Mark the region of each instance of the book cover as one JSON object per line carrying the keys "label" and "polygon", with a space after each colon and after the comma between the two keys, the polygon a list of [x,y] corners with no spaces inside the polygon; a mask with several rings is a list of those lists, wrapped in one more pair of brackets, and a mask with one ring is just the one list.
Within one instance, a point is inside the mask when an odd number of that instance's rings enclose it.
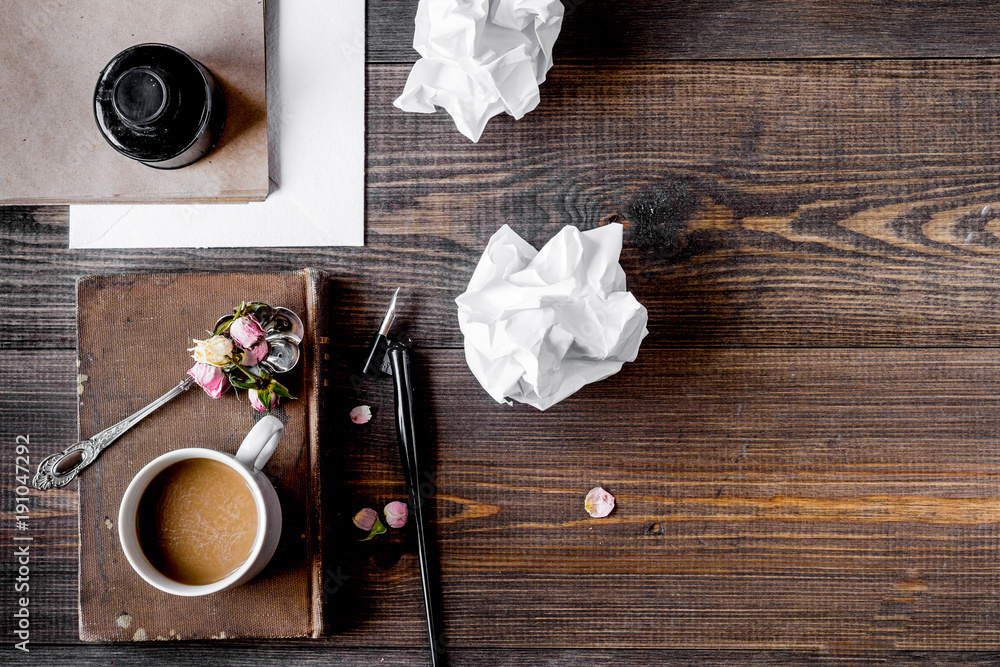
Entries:
{"label": "book cover", "polygon": [[288,273],[144,274],[86,277],[77,282],[80,434],[86,438],[120,421],[179,383],[193,363],[188,351],[194,338],[205,339],[217,320],[243,301],[260,301],[294,310],[306,326],[302,362],[291,372],[277,377],[299,400],[284,401],[271,411],[285,423],[284,437],[264,471],[274,484],[282,505],[283,525],[280,544],[271,562],[255,579],[237,588],[203,597],[186,598],[169,595],[144,582],[130,567],[120,547],[117,526],[119,503],[130,480],[145,464],[166,451],[186,447],[203,447],[233,453],[261,414],[255,411],[244,393],[229,392],[213,400],[196,385],[156,411],[113,443],[79,477],[80,579],[80,638],[89,641],[191,640],[198,639],[314,637],[322,633],[319,427],[322,348],[326,339],[321,315],[324,284],[322,273],[309,270]]}

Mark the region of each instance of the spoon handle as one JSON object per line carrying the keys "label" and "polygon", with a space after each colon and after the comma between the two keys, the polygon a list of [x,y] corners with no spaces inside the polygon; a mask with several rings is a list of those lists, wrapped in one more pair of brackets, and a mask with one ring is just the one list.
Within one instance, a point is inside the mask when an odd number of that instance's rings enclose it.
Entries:
{"label": "spoon handle", "polygon": [[62,487],[72,481],[85,468],[91,464],[104,449],[144,418],[163,405],[192,386],[194,379],[187,377],[170,390],[144,407],[112,426],[102,431],[91,438],[74,444],[65,449],[42,460],[32,481],[32,485],[39,490]]}

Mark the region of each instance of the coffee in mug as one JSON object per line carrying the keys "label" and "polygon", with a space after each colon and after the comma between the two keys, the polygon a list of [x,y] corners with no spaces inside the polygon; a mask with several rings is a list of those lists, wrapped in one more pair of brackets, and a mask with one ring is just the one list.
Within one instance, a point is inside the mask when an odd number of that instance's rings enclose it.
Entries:
{"label": "coffee in mug", "polygon": [[182,584],[195,585],[211,584],[223,579],[239,568],[250,556],[257,531],[257,511],[251,490],[240,474],[221,462],[206,458],[191,458],[176,462],[158,474],[147,487],[140,500],[136,518],[139,545],[149,562],[163,575]]}
{"label": "coffee in mug", "polygon": [[126,489],[119,512],[118,530],[122,549],[129,563],[142,579],[165,592],[182,596],[205,595],[241,585],[258,574],[274,555],[281,533],[282,521],[280,503],[273,486],[261,470],[273,453],[283,432],[281,421],[270,415],[262,418],[247,435],[235,456],[205,448],[188,448],[171,451],[153,460],[138,473]]}

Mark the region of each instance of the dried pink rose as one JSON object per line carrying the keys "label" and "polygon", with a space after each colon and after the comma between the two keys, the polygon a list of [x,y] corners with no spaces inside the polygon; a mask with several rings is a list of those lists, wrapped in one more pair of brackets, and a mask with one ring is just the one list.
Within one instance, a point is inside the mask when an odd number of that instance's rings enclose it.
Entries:
{"label": "dried pink rose", "polygon": [[230,385],[226,374],[218,367],[211,364],[198,362],[187,372],[194,380],[211,398],[218,398],[229,389]]}
{"label": "dried pink rose", "polygon": [[267,358],[269,351],[269,343],[264,339],[262,339],[248,348],[244,349],[240,363],[243,366],[253,366]]}
{"label": "dried pink rose", "polygon": [[591,517],[598,518],[602,518],[608,516],[615,507],[615,497],[601,487],[594,487],[587,495],[585,499],[585,509]]}
{"label": "dried pink rose", "polygon": [[370,421],[372,413],[369,405],[363,405],[362,406],[358,406],[351,410],[350,416],[352,421],[356,424],[364,424]]}
{"label": "dried pink rose", "polygon": [[353,522],[360,530],[370,531],[373,527],[378,519],[378,514],[374,509],[366,507],[359,511],[353,518]]}
{"label": "dried pink rose", "polygon": [[256,318],[252,316],[244,316],[236,319],[232,322],[229,328],[230,337],[243,349],[249,349],[265,338],[265,334]]}
{"label": "dried pink rose", "polygon": [[250,389],[248,392],[249,400],[256,411],[261,412],[268,412],[278,401],[277,395],[270,391],[266,392],[269,396],[269,406],[265,406],[260,394],[265,392],[259,392],[255,389]]}
{"label": "dried pink rose", "polygon": [[384,509],[384,514],[389,526],[393,528],[402,528],[407,523],[408,515],[408,509],[405,503],[398,501],[394,501],[387,504]]}

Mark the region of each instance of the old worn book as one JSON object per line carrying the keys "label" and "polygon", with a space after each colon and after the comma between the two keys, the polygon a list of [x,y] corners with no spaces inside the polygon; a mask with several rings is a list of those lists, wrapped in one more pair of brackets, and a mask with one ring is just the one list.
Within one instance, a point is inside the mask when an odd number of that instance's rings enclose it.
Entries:
{"label": "old worn book", "polygon": [[218,318],[243,301],[261,301],[298,312],[306,327],[302,361],[296,369],[278,377],[299,400],[284,402],[271,411],[285,423],[284,437],[263,472],[272,480],[282,505],[283,526],[280,544],[270,564],[251,583],[209,596],[190,598],[172,596],[149,585],[132,570],[120,547],[117,522],[120,501],[130,480],[147,462],[168,451],[185,447],[205,447],[233,454],[260,414],[254,411],[244,392],[212,399],[196,385],[152,414],[110,446],[79,477],[80,578],[80,637],[90,641],[120,641],[174,639],[313,637],[322,633],[319,425],[321,406],[320,360],[324,354],[323,293],[325,282],[321,273],[309,270],[288,273],[164,274],[93,276],[78,282],[79,425],[82,437],[89,437],[136,411],[180,382],[193,363],[188,351],[193,338],[204,339]]}
{"label": "old worn book", "polygon": [[[0,88],[4,97],[0,117],[0,204],[243,202],[264,200],[269,190],[263,3],[258,0],[75,0],[71,3],[0,0]],[[199,162],[177,170],[156,170],[117,153],[104,139],[96,125],[93,98],[100,72],[115,55],[131,46],[147,42],[164,43],[180,49],[215,73],[227,100],[227,123],[217,147]]]}

